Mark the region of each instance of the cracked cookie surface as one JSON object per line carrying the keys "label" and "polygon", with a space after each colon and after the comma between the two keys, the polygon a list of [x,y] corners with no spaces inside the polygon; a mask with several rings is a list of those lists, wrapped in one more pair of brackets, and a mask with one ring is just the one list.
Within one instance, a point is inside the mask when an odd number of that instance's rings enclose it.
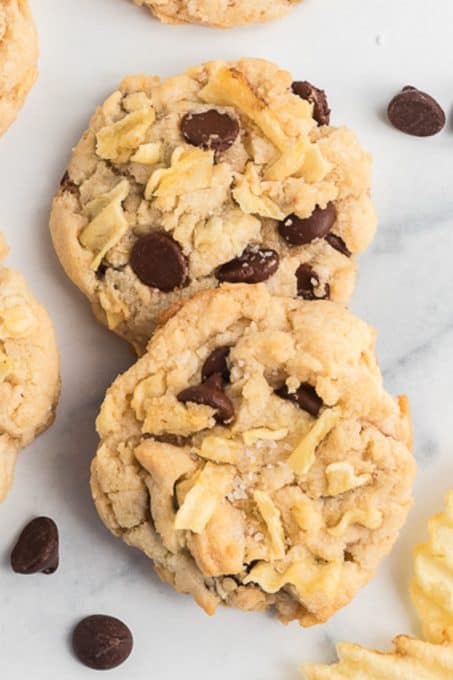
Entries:
{"label": "cracked cookie surface", "polygon": [[37,77],[38,45],[38,38],[29,7],[28,0],[0,0],[0,135],[4,133],[14,120],[26,97]]}
{"label": "cracked cookie surface", "polygon": [[370,197],[371,161],[349,129],[328,126],[329,112],[324,93],[305,82],[292,83],[291,75],[266,61],[246,59],[234,63],[212,62],[165,81],[146,76],[128,77],[96,112],[75,151],[53,205],[50,226],[56,251],[67,273],[88,298],[98,319],[128,340],[142,353],[157,323],[171,313],[172,308],[201,289],[216,287],[221,281],[249,283],[264,282],[274,294],[310,299],[327,298],[346,304],[353,289],[356,267],[354,255],[365,249],[374,235],[376,220]]}
{"label": "cracked cookie surface", "polygon": [[244,24],[270,21],[286,14],[302,0],[156,0],[133,0],[137,5],[146,7],[151,10],[153,14],[165,23],[194,23],[226,28]]}
{"label": "cracked cookie surface", "polygon": [[411,489],[415,466],[411,450],[411,429],[406,398],[395,399],[385,391],[375,356],[373,330],[342,307],[328,301],[303,301],[272,296],[264,285],[227,285],[201,292],[183,306],[153,337],[144,356],[126,373],[118,377],[108,391],[97,421],[100,443],[92,468],[91,486],[96,507],[105,525],[125,542],[142,550],[153,562],[158,575],[180,592],[190,593],[209,614],[221,603],[246,610],[275,609],[282,621],[296,619],[306,626],[322,622],[351,600],[358,589],[370,579],[382,557],[391,549],[411,504]]}
{"label": "cracked cookie surface", "polygon": [[[0,265],[0,502],[4,499],[13,481],[15,463],[19,452],[52,423],[60,391],[59,361],[53,325],[46,311],[35,299],[21,274]],[[0,234],[0,259],[6,256],[7,248]]]}

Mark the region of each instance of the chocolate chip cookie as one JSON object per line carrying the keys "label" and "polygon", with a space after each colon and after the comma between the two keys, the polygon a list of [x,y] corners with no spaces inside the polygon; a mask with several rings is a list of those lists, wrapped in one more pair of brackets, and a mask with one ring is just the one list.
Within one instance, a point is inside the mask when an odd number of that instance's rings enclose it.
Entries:
{"label": "chocolate chip cookie", "polygon": [[292,81],[290,74],[263,60],[245,59],[234,63],[212,62],[165,81],[146,76],[128,77],[96,112],[75,151],[53,205],[50,225],[56,251],[67,273],[89,299],[97,318],[128,340],[142,353],[157,323],[171,313],[172,308],[201,289],[217,287],[220,282],[256,284],[264,281],[272,293],[309,300],[329,299],[346,304],[353,288],[356,268],[355,255],[367,247],[374,234],[377,219],[370,199],[371,161],[349,129],[330,127],[326,94],[306,81]]}
{"label": "chocolate chip cookie", "polygon": [[37,77],[38,43],[37,35],[29,7],[28,0],[3,0],[0,4],[0,134],[1,136],[14,120],[26,97]]}
{"label": "chocolate chip cookie", "polygon": [[[4,499],[13,481],[15,463],[19,451],[50,425],[53,420],[60,390],[58,352],[52,323],[46,311],[34,298],[21,274],[0,265],[0,501]],[[6,256],[7,248],[0,234],[0,260]]]}
{"label": "chocolate chip cookie", "polygon": [[152,337],[145,355],[109,388],[97,422],[100,444],[92,466],[91,488],[98,512],[107,527],[128,544],[141,550],[152,560],[159,576],[180,592],[188,593],[211,615],[220,603],[246,610],[275,609],[282,621],[299,620],[304,627],[321,622],[350,601],[359,588],[371,578],[381,558],[390,550],[409,510],[414,469],[407,399],[395,399],[385,391],[374,353],[375,331],[341,306],[328,301],[308,301],[272,296],[265,285],[227,284],[195,295]]}
{"label": "chocolate chip cookie", "polygon": [[227,2],[220,0],[133,0],[137,5],[149,8],[155,16],[165,23],[194,23],[227,28],[244,24],[268,21],[279,18],[289,12],[291,8],[302,0],[242,0],[238,2]]}

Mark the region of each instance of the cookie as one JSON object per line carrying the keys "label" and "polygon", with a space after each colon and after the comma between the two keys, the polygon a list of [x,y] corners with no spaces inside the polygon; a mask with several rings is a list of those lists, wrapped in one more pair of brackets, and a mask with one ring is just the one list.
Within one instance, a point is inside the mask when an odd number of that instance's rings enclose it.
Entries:
{"label": "cookie", "polygon": [[4,133],[16,117],[37,77],[38,45],[38,39],[29,6],[28,0],[1,0],[0,5],[0,135]]}
{"label": "cookie", "polygon": [[376,219],[370,196],[370,159],[349,129],[326,126],[330,114],[324,93],[304,81],[293,83],[290,74],[263,60],[245,59],[235,63],[212,62],[165,81],[146,76],[128,77],[96,112],[75,151],[53,205],[50,226],[56,251],[69,277],[87,295],[98,318],[142,352],[157,323],[171,313],[172,308],[201,289],[216,287],[220,282],[267,283],[272,293],[308,299],[327,298],[346,304],[353,288],[356,268],[354,255],[366,248],[375,233]]}
{"label": "cookie", "polygon": [[274,609],[282,621],[298,620],[304,627],[322,622],[347,603],[372,576],[381,558],[391,549],[410,506],[415,464],[411,452],[411,429],[406,398],[395,399],[384,390],[374,351],[375,331],[344,308],[329,301],[307,301],[271,296],[265,285],[228,285],[199,293],[154,334],[143,357],[113,383],[106,396],[97,421],[100,443],[92,468],[92,492],[98,512],[106,526],[129,545],[139,548],[152,560],[159,576],[179,591],[190,594],[211,615],[220,603],[246,610]]}
{"label": "cookie", "polygon": [[[19,452],[53,422],[60,389],[58,352],[52,323],[45,309],[39,304],[30,291],[22,275],[0,265],[0,501],[4,499],[12,483],[16,459]],[[7,249],[1,236],[0,241],[0,258],[5,258]]]}
{"label": "cookie", "polygon": [[264,22],[279,18],[289,12],[291,8],[302,0],[242,0],[238,2],[227,2],[223,0],[134,0],[135,4],[149,8],[151,12],[163,22],[172,24],[187,23],[201,24],[225,28],[251,23]]}

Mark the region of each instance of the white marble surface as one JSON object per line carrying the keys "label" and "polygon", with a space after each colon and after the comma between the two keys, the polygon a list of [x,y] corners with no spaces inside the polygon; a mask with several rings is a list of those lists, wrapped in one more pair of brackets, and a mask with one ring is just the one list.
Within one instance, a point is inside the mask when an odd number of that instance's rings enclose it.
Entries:
{"label": "white marble surface", "polygon": [[[135,650],[127,665],[111,672],[111,678],[170,680],[180,677],[201,680],[297,680],[297,663],[307,659],[331,660],[334,640],[347,639],[384,647],[394,633],[418,631],[407,595],[411,546],[424,531],[426,517],[439,508],[443,494],[452,483],[453,438],[451,388],[453,381],[453,117],[453,2],[441,0],[307,0],[287,18],[271,25],[224,32],[193,27],[162,27],[126,0],[32,0],[42,40],[41,76],[19,120],[0,142],[0,224],[13,248],[8,262],[22,270],[51,313],[57,328],[62,360],[63,393],[56,424],[21,456],[15,487],[0,511],[0,676],[6,680],[84,679],[94,675],[71,658],[68,635],[77,618],[98,611],[123,617],[135,633]],[[325,625],[305,631],[294,624],[285,628],[267,616],[222,611],[210,620],[188,599],[159,584],[146,559],[111,537],[97,519],[88,492],[88,466],[96,445],[94,419],[104,391],[115,375],[133,360],[126,346],[94,322],[87,305],[64,276],[54,256],[47,231],[48,206],[69,154],[96,103],[128,72],[175,74],[191,64],[217,57],[234,58],[243,55],[268,57],[328,90],[334,122],[350,124],[375,156],[375,198],[381,225],[373,248],[362,258],[360,279],[352,308],[379,328],[378,352],[390,389],[409,393],[412,401],[419,472],[416,488],[416,505],[394,551],[381,567],[375,580],[346,608]],[[23,523],[36,514],[53,515],[61,530],[61,567],[54,576],[16,577],[8,567],[9,549]],[[450,121],[442,136],[424,140],[407,137],[387,126],[382,111],[394,91],[408,83],[427,89],[445,106]]]}

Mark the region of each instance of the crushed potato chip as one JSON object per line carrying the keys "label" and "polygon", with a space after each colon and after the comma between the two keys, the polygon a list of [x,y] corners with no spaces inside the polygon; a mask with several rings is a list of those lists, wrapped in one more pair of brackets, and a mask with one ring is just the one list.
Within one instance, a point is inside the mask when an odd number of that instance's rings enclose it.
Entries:
{"label": "crushed potato chip", "polygon": [[302,665],[301,669],[304,680],[437,680],[450,680],[453,676],[453,645],[437,645],[404,636],[399,636],[394,639],[394,652],[384,653],[368,649],[352,643],[338,643],[337,651],[339,659],[337,663],[330,665],[307,663]]}
{"label": "crushed potato chip", "polygon": [[345,461],[333,463],[326,467],[327,489],[327,495],[332,496],[339,495],[353,489],[357,488],[366,484],[371,480],[371,475],[369,474],[356,475],[354,468],[349,462]]}
{"label": "crushed potato chip", "polygon": [[234,468],[227,465],[216,465],[208,462],[197,478],[195,483],[187,494],[182,505],[178,511],[175,520],[175,530],[187,530],[199,534],[203,531],[215,512],[219,504],[227,495],[231,489],[234,475]]}
{"label": "crushed potato chip", "polygon": [[91,269],[96,270],[107,252],[121,239],[128,229],[128,224],[121,205],[129,193],[129,184],[128,180],[122,180],[110,191],[89,202],[85,207],[85,213],[90,220],[79,236],[80,243],[95,255],[91,263]]}
{"label": "crushed potato chip", "polygon": [[429,537],[427,542],[416,547],[414,553],[414,577],[410,586],[411,595],[423,625],[423,633],[425,638],[433,643],[453,642],[453,491],[449,491],[446,500],[446,510],[436,515],[429,521],[428,528]]}
{"label": "crushed potato chip", "polygon": [[150,165],[156,164],[160,161],[162,152],[161,149],[162,146],[161,143],[147,143],[139,146],[136,152],[131,156],[130,161]]}
{"label": "crushed potato chip", "polygon": [[382,513],[376,509],[362,510],[357,508],[357,509],[346,511],[336,526],[328,528],[328,533],[333,536],[338,537],[343,536],[349,527],[355,524],[358,524],[370,530],[374,530],[380,527],[382,523]]}
{"label": "crushed potato chip", "polygon": [[97,141],[96,152],[101,158],[114,161],[118,163],[127,162],[130,158],[131,154],[144,142],[148,129],[155,122],[155,113],[154,108],[148,105],[133,111],[120,120],[102,128],[97,132],[96,137]]}
{"label": "crushed potato chip", "polygon": [[287,460],[287,463],[296,474],[305,474],[309,471],[315,460],[315,453],[318,446],[330,432],[334,428],[340,417],[340,412],[336,409],[327,409],[320,416],[313,427],[305,436]]}
{"label": "crushed potato chip", "polygon": [[127,306],[115,293],[115,290],[105,289],[100,291],[99,296],[99,302],[105,313],[107,320],[108,328],[113,331],[122,322],[128,318],[130,312]]}
{"label": "crushed potato chip", "polygon": [[262,131],[267,138],[279,149],[284,152],[289,146],[291,141],[284,132],[277,118],[269,109],[266,103],[260,99],[253,91],[244,74],[235,69],[224,66],[211,73],[208,83],[200,92],[200,98],[205,102],[218,105],[233,106],[252,120]]}
{"label": "crushed potato chip", "polygon": [[291,176],[302,178],[309,183],[314,183],[323,180],[330,171],[331,166],[323,157],[319,147],[311,143],[304,139],[297,142],[288,149],[271,165],[266,170],[264,176],[264,180],[275,181],[281,181]]}
{"label": "crushed potato chip", "polygon": [[257,489],[254,493],[254,499],[261,515],[266,525],[270,538],[272,549],[272,558],[279,560],[284,558],[285,554],[285,535],[281,520],[281,513],[267,493]]}
{"label": "crushed potato chip", "polygon": [[236,176],[236,182],[232,194],[242,211],[248,214],[257,214],[264,217],[280,220],[284,219],[286,215],[275,202],[263,193],[258,175],[256,170],[251,163],[249,163],[244,174]]}
{"label": "crushed potato chip", "polygon": [[25,299],[18,296],[13,296],[10,298],[6,297],[0,310],[0,338],[4,339],[9,338],[22,338],[28,336],[32,331],[35,326],[37,321],[32,309]]}
{"label": "crushed potato chip", "polygon": [[212,184],[214,171],[214,152],[197,148],[189,149],[182,147],[177,147],[173,153],[170,167],[155,170],[151,176],[145,188],[145,198],[150,201],[153,196],[159,197],[164,196],[179,196],[197,190],[209,188]]}
{"label": "crushed potato chip", "polygon": [[249,430],[242,433],[242,437],[246,445],[249,446],[254,444],[258,441],[278,441],[284,439],[288,434],[288,428],[283,428],[276,430],[271,430],[271,429],[262,427]]}
{"label": "crushed potato chip", "polygon": [[204,438],[200,449],[196,451],[197,455],[208,460],[219,463],[225,463],[238,464],[243,448],[241,445],[236,442],[213,435]]}

